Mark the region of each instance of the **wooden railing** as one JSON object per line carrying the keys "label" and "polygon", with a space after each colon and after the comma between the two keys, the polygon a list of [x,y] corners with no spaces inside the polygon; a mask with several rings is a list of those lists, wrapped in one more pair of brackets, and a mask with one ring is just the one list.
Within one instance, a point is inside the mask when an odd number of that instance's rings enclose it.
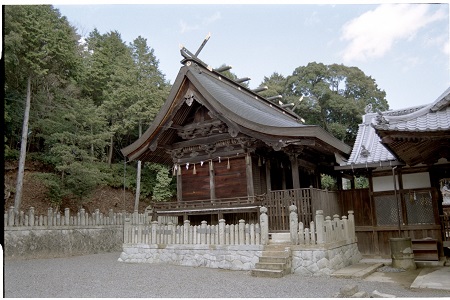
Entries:
{"label": "wooden railing", "polygon": [[336,192],[311,188],[307,188],[269,191],[262,204],[268,208],[269,224],[270,231],[285,231],[289,230],[289,206],[294,205],[298,208],[298,215],[299,221],[308,224],[314,219],[314,212],[317,210],[321,210],[326,214],[332,215],[339,211],[338,199],[338,195]]}
{"label": "wooden railing", "polygon": [[200,209],[224,209],[241,208],[245,210],[245,207],[250,205],[256,209],[256,207],[262,205],[263,196],[243,196],[245,197],[222,198],[218,199],[198,200],[183,201],[165,202],[152,202],[151,205],[154,211],[158,213],[180,213],[185,211],[187,212],[191,210]]}

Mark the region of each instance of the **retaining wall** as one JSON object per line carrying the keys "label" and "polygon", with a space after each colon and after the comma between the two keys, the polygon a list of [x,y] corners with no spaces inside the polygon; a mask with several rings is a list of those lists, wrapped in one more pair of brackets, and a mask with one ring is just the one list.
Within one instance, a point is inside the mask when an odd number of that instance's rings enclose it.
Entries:
{"label": "retaining wall", "polygon": [[18,258],[22,259],[64,257],[76,255],[82,255],[108,252],[121,251],[123,243],[123,225],[109,225],[105,226],[85,226],[81,228],[75,228],[72,226],[54,226],[47,228],[34,228],[27,226],[8,227],[4,229],[4,254],[5,258]]}
{"label": "retaining wall", "polygon": [[254,268],[256,263],[258,262],[263,250],[263,245],[178,245],[180,244],[164,245],[134,244],[132,245],[123,245],[123,250],[118,261],[129,263],[161,263],[197,267],[201,267],[216,268],[234,270],[250,270]]}
{"label": "retaining wall", "polygon": [[300,246],[291,246],[292,258],[292,272],[302,275],[309,276],[314,276],[329,275],[335,271],[345,267],[359,262],[362,258],[357,246],[357,243],[352,243],[348,244],[344,243],[337,243],[333,244],[320,246],[316,245],[314,247]]}

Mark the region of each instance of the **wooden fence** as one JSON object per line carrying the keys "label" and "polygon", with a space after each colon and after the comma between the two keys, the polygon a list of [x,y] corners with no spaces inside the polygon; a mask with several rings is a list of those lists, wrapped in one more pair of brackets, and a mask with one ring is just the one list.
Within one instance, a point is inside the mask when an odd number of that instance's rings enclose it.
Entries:
{"label": "wooden fence", "polygon": [[303,222],[298,222],[297,206],[291,205],[289,208],[291,212],[289,217],[290,223],[290,230],[291,242],[296,245],[312,245],[339,242],[356,242],[354,216],[353,211],[348,211],[348,217],[343,215],[341,219],[336,213],[332,219],[330,216],[324,217],[322,210],[317,210],[315,216],[315,221],[310,221],[308,229]]}
{"label": "wooden fence", "polygon": [[[367,189],[344,190],[339,192],[340,196],[341,212],[351,210],[355,212],[356,235],[358,240],[358,247],[362,255],[379,255],[383,257],[389,257],[391,253],[389,240],[392,238],[403,237],[409,237],[413,239],[420,239],[429,238],[436,239],[440,244],[442,240],[441,226],[439,221],[438,206],[437,200],[438,196],[436,188],[427,188],[425,189],[406,189],[394,191],[371,192]],[[439,256],[443,256],[443,251],[441,247]],[[398,220],[398,216],[400,216],[400,225]]]}
{"label": "wooden fence", "polygon": [[64,214],[61,214],[59,210],[55,211],[51,208],[48,209],[47,215],[35,215],[33,207],[30,207],[26,213],[24,211],[16,212],[14,211],[14,207],[11,206],[8,211],[4,211],[4,227],[21,226],[30,226],[28,227],[44,226],[48,227],[53,226],[94,226],[117,225],[123,225],[126,218],[129,218],[131,222],[135,224],[144,223],[149,224],[151,221],[151,215],[144,213],[143,215],[136,212],[132,213],[122,212],[115,213],[111,208],[108,214],[103,214],[97,208],[94,213],[89,213],[85,212],[85,209],[80,209],[80,211],[71,216],[69,208],[65,209]]}
{"label": "wooden fence", "polygon": [[282,190],[270,191],[263,201],[263,205],[268,208],[269,224],[271,232],[284,231],[289,231],[289,206],[295,205],[298,209],[299,220],[305,224],[308,224],[314,220],[314,212],[321,209],[325,214],[330,215],[340,211],[338,199],[338,193],[332,191],[322,190],[311,187],[309,188]]}

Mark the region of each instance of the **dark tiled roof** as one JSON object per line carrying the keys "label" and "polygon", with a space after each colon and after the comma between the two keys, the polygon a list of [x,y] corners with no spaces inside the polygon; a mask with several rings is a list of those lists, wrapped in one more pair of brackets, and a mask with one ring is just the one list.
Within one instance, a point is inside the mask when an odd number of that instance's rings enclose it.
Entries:
{"label": "dark tiled roof", "polygon": [[226,82],[222,77],[206,72],[199,72],[195,70],[192,70],[192,75],[199,81],[202,86],[213,98],[218,100],[223,107],[232,113],[248,121],[265,126],[278,127],[290,127],[299,128],[306,126],[302,124],[286,111],[275,107],[275,104],[269,103],[261,97],[246,92],[236,85],[232,85]]}
{"label": "dark tiled roof", "polygon": [[[380,117],[375,120],[374,127],[379,130],[420,132],[435,131],[441,131],[450,130],[450,88],[448,88],[437,100],[430,104],[409,109],[408,113],[400,114],[393,112],[383,112]],[[408,111],[407,109],[400,111]]]}

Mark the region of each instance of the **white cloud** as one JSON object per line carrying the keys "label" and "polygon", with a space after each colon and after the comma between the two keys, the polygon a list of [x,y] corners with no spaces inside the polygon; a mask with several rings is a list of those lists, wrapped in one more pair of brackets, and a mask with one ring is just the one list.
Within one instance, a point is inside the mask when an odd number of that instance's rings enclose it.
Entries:
{"label": "white cloud", "polygon": [[450,41],[447,41],[447,42],[443,44],[442,51],[445,54],[449,57],[450,57]]}
{"label": "white cloud", "polygon": [[212,23],[222,18],[220,12],[217,12],[212,15],[208,16],[204,18],[198,23],[193,25],[187,24],[184,20],[180,20],[180,31],[182,34],[186,32],[198,30],[207,26]]}
{"label": "white cloud", "polygon": [[400,39],[413,40],[418,30],[433,22],[444,18],[445,14],[442,10],[432,13],[428,12],[429,8],[429,4],[383,4],[371,11],[367,12],[345,24],[342,29],[341,40],[350,41],[342,55],[344,62],[360,60],[358,61],[364,61],[370,58],[380,57],[390,50],[393,44]]}

